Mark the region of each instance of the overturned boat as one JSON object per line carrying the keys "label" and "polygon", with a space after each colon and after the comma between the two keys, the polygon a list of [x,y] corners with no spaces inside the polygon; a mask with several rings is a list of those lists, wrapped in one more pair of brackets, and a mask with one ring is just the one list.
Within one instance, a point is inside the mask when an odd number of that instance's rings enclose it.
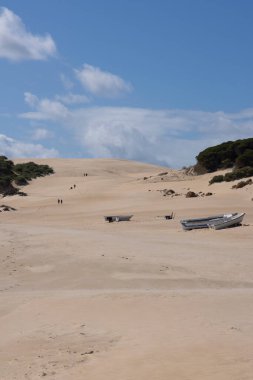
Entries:
{"label": "overturned boat", "polygon": [[105,221],[109,222],[109,223],[113,222],[128,221],[134,216],[132,215],[114,215],[112,216],[104,216]]}
{"label": "overturned boat", "polygon": [[224,214],[206,217],[207,218],[201,218],[191,219],[181,220],[180,222],[184,230],[200,229],[205,228],[212,228],[217,230],[234,226],[241,224],[242,221],[245,214],[246,213],[239,213],[235,212],[237,213]]}

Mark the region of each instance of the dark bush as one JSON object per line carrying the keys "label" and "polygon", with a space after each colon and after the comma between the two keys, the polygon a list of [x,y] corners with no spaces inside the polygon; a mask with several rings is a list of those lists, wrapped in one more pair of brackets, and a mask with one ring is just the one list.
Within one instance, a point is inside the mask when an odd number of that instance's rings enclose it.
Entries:
{"label": "dark bush", "polygon": [[234,170],[234,171],[230,173],[226,173],[224,177],[224,180],[227,181],[233,181],[233,180],[245,178],[253,176],[253,167],[245,167],[243,168]]}
{"label": "dark bush", "polygon": [[16,164],[14,168],[16,174],[22,176],[28,180],[28,181],[35,178],[47,175],[52,174],[54,173],[53,169],[47,165],[39,165],[33,162],[27,162],[29,163]]}
{"label": "dark bush", "polygon": [[3,190],[5,191],[2,191],[3,197],[8,196],[12,196],[17,194],[18,193],[18,189],[14,187],[11,185],[10,185]]}
{"label": "dark bush", "polygon": [[228,159],[223,160],[221,164],[222,164],[222,166],[224,169],[231,168],[234,166],[234,162],[230,159],[226,158]]}
{"label": "dark bush", "polygon": [[218,175],[213,177],[209,182],[210,185],[214,183],[226,181],[226,182],[230,182],[236,180],[253,176],[253,167],[246,167],[239,169],[235,169],[234,171],[226,173],[223,177],[223,175]]}
{"label": "dark bush", "polygon": [[237,189],[242,188],[248,185],[252,185],[252,179],[248,179],[250,180],[242,181],[238,182],[237,184],[232,186],[232,189]]}
{"label": "dark bush", "polygon": [[18,175],[15,179],[15,184],[18,186],[24,186],[28,184],[28,183],[27,179],[23,176],[22,175]]}
{"label": "dark bush", "polygon": [[213,177],[209,182],[210,185],[214,183],[219,183],[224,181],[224,176],[222,175],[217,175]]}
{"label": "dark bush", "polygon": [[0,156],[0,177],[2,177],[6,175],[10,175],[11,171],[12,172],[14,165],[14,163],[10,160],[6,159],[8,158],[4,156]]}
{"label": "dark bush", "polygon": [[8,160],[6,156],[0,156],[0,193],[4,196],[18,194],[18,189],[13,186],[13,182],[14,183],[19,186],[27,185],[29,181],[35,178],[47,175],[54,173],[53,169],[47,165],[39,165],[33,162],[30,162],[22,164],[18,164],[14,165],[14,163],[10,160]]}
{"label": "dark bush", "polygon": [[230,173],[226,173],[224,176],[224,181],[229,182],[237,179],[236,173],[234,172],[228,172]]}
{"label": "dark bush", "polygon": [[248,166],[253,167],[253,150],[247,149],[236,159],[236,168],[242,168]]}

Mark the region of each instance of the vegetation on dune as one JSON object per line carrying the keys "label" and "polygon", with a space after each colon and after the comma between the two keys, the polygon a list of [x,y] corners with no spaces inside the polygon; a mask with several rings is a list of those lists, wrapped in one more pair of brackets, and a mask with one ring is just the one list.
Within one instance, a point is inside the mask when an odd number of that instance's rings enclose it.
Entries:
{"label": "vegetation on dune", "polygon": [[45,176],[54,173],[53,169],[47,165],[39,165],[33,162],[24,163],[20,164],[15,164],[5,156],[0,156],[0,193],[4,196],[9,195],[20,194],[20,195],[25,193],[20,192],[18,188],[13,185],[22,186],[26,185],[33,179],[39,177]]}
{"label": "vegetation on dune", "polygon": [[214,172],[218,170],[232,168],[232,171],[223,175],[219,175],[215,176],[210,180],[210,184],[226,181],[233,181],[239,179],[253,176],[253,138],[243,139],[244,140],[229,141],[206,149],[199,153],[196,158],[197,162],[195,166],[195,171],[199,174]]}
{"label": "vegetation on dune", "polygon": [[236,180],[253,176],[253,167],[245,167],[243,168],[234,170],[234,171],[226,173],[225,175],[218,175],[213,177],[209,182],[209,184],[211,184],[226,181],[226,182],[230,182]]}
{"label": "vegetation on dune", "polygon": [[16,175],[24,178],[29,181],[35,178],[47,175],[52,174],[54,173],[53,169],[47,165],[39,165],[33,162],[29,162],[27,163],[15,164],[14,169]]}
{"label": "vegetation on dune", "polygon": [[234,168],[239,169],[248,166],[253,167],[253,138],[249,138],[243,140],[229,141],[206,149],[199,153],[197,157],[197,169],[200,168],[206,172],[213,172],[218,170],[230,168]]}
{"label": "vegetation on dune", "polygon": [[14,168],[14,164],[13,162],[9,160],[4,156],[0,156],[0,194],[7,195],[12,195],[17,193],[17,189],[12,185],[12,182],[14,178],[14,174],[13,170]]}

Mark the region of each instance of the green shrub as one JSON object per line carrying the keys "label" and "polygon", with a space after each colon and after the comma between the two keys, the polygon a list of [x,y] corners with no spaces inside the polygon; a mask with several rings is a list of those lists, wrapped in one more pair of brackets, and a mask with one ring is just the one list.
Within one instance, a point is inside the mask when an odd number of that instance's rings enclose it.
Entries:
{"label": "green shrub", "polygon": [[218,175],[213,177],[209,182],[210,185],[214,183],[224,182],[222,181],[230,182],[236,180],[253,176],[253,167],[246,167],[239,169],[235,169],[234,171],[226,173],[223,177],[223,175]]}
{"label": "green shrub", "polygon": [[4,156],[0,156],[0,176],[1,178],[5,176],[10,176],[10,175],[12,172],[14,165],[12,161],[7,159],[8,158]]}
{"label": "green shrub", "polygon": [[224,160],[221,162],[223,168],[225,169],[232,168],[234,165],[233,161],[230,159],[228,158]]}
{"label": "green shrub", "polygon": [[35,178],[47,175],[54,173],[53,169],[47,165],[39,165],[33,162],[24,163],[22,164],[18,164],[14,165],[14,163],[5,156],[0,156],[0,194],[7,195],[12,195],[17,193],[18,189],[13,186],[14,181],[16,185],[21,186],[28,184],[28,180],[29,181]]}
{"label": "green shrub", "polygon": [[209,182],[210,185],[214,183],[219,183],[224,181],[224,176],[222,175],[217,175],[213,177]]}
{"label": "green shrub", "polygon": [[249,166],[253,167],[253,150],[247,149],[241,154],[241,155],[237,157],[236,162],[236,164],[235,162],[237,168],[242,168],[248,166]]}
{"label": "green shrub", "polygon": [[4,194],[6,190],[10,191],[12,190],[9,190],[13,188],[12,184],[13,176],[13,169],[14,165],[12,161],[8,160],[6,156],[0,156],[0,194]]}
{"label": "green shrub", "polygon": [[[235,172],[229,172],[230,173],[226,173],[224,176],[224,181],[228,182],[238,179]],[[241,178],[243,177],[238,177]]]}
{"label": "green shrub", "polygon": [[29,163],[16,164],[14,167],[15,173],[22,176],[28,180],[28,181],[35,178],[47,175],[52,174],[54,173],[53,169],[47,165],[39,165],[33,162],[27,162]]}
{"label": "green shrub", "polygon": [[253,167],[250,167],[249,166],[239,169],[235,169],[233,172],[233,177],[234,179],[238,179],[245,178],[253,176]]}

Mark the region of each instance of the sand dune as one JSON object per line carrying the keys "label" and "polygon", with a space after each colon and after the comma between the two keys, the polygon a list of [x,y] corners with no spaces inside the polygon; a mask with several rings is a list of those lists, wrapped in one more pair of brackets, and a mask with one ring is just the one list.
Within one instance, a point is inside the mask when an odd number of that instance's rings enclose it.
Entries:
{"label": "sand dune", "polygon": [[[253,280],[252,275],[253,185],[232,191],[230,183],[207,185],[211,175],[188,177],[182,172],[147,164],[122,160],[64,159],[32,160],[49,164],[56,170],[54,175],[32,181],[24,190],[28,193],[27,197],[8,197],[1,200],[18,211],[0,212],[0,327],[1,331],[0,350],[0,380],[31,380],[43,378],[61,380],[145,380],[251,380],[253,371],[252,351],[253,347]],[[243,227],[218,231],[204,230],[186,232],[182,231],[179,219],[233,211],[246,211]],[[134,214],[132,222],[106,223],[103,218],[104,214]],[[185,195],[189,189],[196,192],[212,192],[213,195],[187,199]],[[163,189],[172,189],[180,195],[175,197],[163,196]],[[176,218],[168,221],[158,217],[174,211]],[[64,202],[58,205],[58,199]]]}

